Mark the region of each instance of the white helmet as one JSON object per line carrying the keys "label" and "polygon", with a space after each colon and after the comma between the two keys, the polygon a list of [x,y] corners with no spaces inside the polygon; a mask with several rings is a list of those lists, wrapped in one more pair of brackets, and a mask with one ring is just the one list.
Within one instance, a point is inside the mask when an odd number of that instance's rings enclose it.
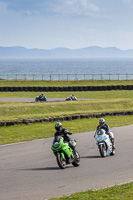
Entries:
{"label": "white helmet", "polygon": [[100,126],[101,125],[104,125],[105,123],[105,119],[103,118],[102,117],[99,121]]}

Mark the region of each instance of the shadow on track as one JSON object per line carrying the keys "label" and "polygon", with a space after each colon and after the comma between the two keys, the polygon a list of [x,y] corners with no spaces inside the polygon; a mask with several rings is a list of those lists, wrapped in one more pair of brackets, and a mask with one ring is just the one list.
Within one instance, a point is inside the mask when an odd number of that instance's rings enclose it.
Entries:
{"label": "shadow on track", "polygon": [[101,158],[101,156],[80,156],[80,158],[91,158],[89,159]]}
{"label": "shadow on track", "polygon": [[[38,168],[33,168],[23,169],[19,169],[17,170],[21,170],[34,171],[40,171],[45,170],[43,171],[48,170],[48,171],[53,170],[61,170],[58,166],[56,167],[52,167]],[[74,166],[67,166],[66,169],[72,167]]]}

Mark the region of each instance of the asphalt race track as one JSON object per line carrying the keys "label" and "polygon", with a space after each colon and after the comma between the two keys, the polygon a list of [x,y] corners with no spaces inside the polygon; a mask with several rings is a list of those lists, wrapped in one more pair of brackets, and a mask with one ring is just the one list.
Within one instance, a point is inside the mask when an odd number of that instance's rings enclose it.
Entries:
{"label": "asphalt race track", "polygon": [[[8,98],[4,97],[0,97],[0,102],[25,102],[29,103],[27,102],[31,103],[35,103],[35,98],[15,98],[17,97],[10,98],[12,97]],[[47,101],[42,103],[51,102],[61,102],[66,100],[63,98],[47,98]],[[77,100],[93,100],[95,99],[85,98],[84,99],[82,98]],[[39,103],[38,101],[37,103]]]}
{"label": "asphalt race track", "polygon": [[56,196],[69,195],[76,192],[83,191],[90,189],[97,189],[109,186],[111,186],[127,182],[133,181],[133,125],[110,129],[115,135],[116,152],[116,156],[109,156],[103,159],[99,154],[98,149],[93,138],[94,132],[88,132],[84,133],[74,134],[70,137],[77,139],[77,150],[79,151],[81,158],[81,163],[79,167],[73,167],[71,164],[67,166],[67,168],[63,170],[58,167],[56,161],[55,157],[51,150],[51,145],[53,138],[44,139],[31,141],[22,143],[18,143],[9,145],[0,145],[0,200],[43,200],[52,197]]}

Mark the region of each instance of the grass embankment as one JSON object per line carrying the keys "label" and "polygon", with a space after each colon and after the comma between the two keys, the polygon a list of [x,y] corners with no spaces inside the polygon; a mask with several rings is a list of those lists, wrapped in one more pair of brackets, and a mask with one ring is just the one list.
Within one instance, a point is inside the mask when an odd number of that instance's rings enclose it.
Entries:
{"label": "grass embankment", "polygon": [[24,119],[39,119],[47,117],[64,116],[72,115],[77,114],[101,113],[107,112],[124,111],[129,111],[133,110],[133,98],[122,98],[120,99],[108,99],[88,101],[65,102],[55,102],[35,103],[6,103],[0,104],[0,111],[1,109],[0,117],[0,121],[20,121]]}
{"label": "grass embankment", "polygon": [[37,80],[33,81],[27,80],[26,81],[22,80],[17,80],[19,81],[13,80],[0,80],[0,87],[16,87],[37,86],[46,86],[44,87],[51,86],[82,86],[93,86],[116,85],[131,85],[133,84],[133,80],[75,80],[63,81],[65,80],[57,81],[53,81]]}
{"label": "grass embankment", "polygon": [[[17,142],[28,141],[36,139],[46,138],[53,137],[55,132],[55,128],[54,127],[56,122],[52,122],[46,123],[48,122],[43,122],[41,123],[37,123],[29,125],[19,125],[4,127],[0,127],[0,145],[5,144],[15,143]],[[88,132],[96,130],[96,128],[98,124],[99,119],[97,118],[88,118],[90,119],[85,119],[69,121],[62,121],[63,127],[68,129],[74,133]],[[105,117],[106,122],[111,126],[109,127],[119,127],[121,126],[133,124],[133,115],[129,115],[125,116],[111,116]],[[52,143],[52,138],[51,141]]]}
{"label": "grass embankment", "polygon": [[116,186],[99,190],[89,190],[85,192],[82,192],[70,195],[71,196],[66,196],[49,199],[52,200],[70,200],[68,199],[75,200],[132,200],[133,198],[133,181],[132,183],[124,184],[120,186]]}

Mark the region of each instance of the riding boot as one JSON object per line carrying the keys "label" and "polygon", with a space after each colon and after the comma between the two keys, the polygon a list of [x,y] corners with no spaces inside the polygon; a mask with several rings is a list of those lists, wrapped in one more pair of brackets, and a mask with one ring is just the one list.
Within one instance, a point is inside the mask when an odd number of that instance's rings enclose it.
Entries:
{"label": "riding boot", "polygon": [[111,139],[112,144],[112,148],[115,149],[114,140],[114,138]]}

